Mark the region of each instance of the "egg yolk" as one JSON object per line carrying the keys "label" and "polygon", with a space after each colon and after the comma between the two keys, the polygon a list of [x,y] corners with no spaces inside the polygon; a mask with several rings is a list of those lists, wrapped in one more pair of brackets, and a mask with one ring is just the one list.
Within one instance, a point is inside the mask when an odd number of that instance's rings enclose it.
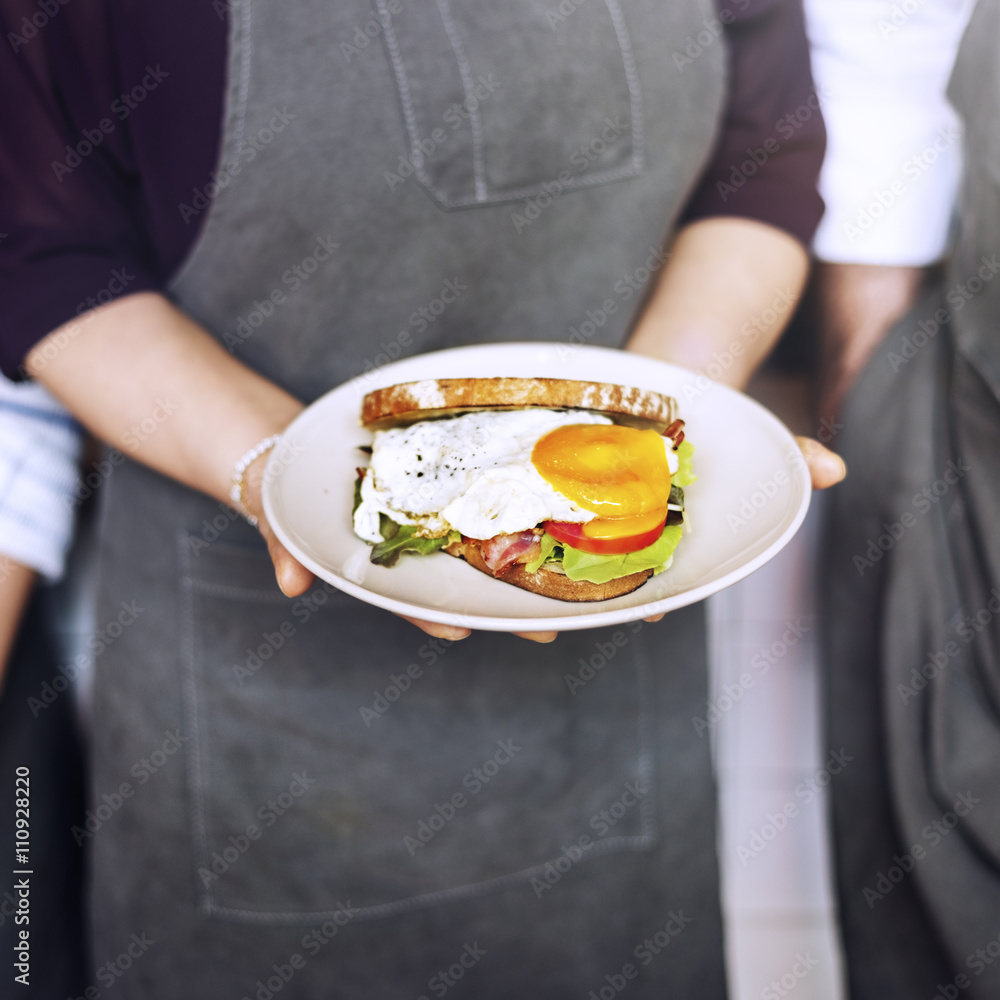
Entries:
{"label": "egg yolk", "polygon": [[664,522],[670,490],[670,475],[664,438],[654,430],[643,430],[617,425],[581,425],[562,426],[541,437],[532,450],[532,462],[539,474],[555,489],[583,509],[599,516],[584,526],[585,533],[593,538],[638,534]]}

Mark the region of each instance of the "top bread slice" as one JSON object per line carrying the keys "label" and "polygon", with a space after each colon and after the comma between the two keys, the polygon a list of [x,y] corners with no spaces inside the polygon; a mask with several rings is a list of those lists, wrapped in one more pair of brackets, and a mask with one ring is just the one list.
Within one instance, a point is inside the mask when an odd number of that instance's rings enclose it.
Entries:
{"label": "top bread slice", "polygon": [[676,399],[654,391],[607,383],[556,378],[499,377],[495,378],[445,378],[403,383],[369,392],[362,401],[361,423],[372,430],[386,429],[436,417],[452,416],[484,409],[520,409],[534,407],[553,409],[580,409],[604,414],[623,424],[656,430],[661,434],[678,416]]}

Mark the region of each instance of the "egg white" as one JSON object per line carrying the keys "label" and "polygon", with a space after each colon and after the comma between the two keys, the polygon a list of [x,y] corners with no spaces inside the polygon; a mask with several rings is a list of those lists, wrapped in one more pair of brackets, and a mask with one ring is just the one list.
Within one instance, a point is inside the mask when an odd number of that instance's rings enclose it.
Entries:
{"label": "egg white", "polygon": [[404,427],[375,433],[369,470],[362,481],[360,504],[354,518],[355,533],[369,542],[380,542],[379,513],[385,513],[399,524],[418,524],[430,534],[439,535],[454,529],[469,537],[486,540],[498,534],[530,529],[546,519],[583,523],[597,516],[575,505],[542,478],[530,460],[536,441],[558,427],[575,424],[611,424],[610,418],[584,411],[525,410],[473,412],[457,417],[423,421]]}

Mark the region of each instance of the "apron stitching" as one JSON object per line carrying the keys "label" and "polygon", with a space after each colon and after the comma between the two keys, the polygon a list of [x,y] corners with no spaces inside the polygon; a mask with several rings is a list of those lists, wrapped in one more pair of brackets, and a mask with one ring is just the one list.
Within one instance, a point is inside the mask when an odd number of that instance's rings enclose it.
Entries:
{"label": "apron stitching", "polygon": [[386,5],[386,0],[376,0],[381,20],[384,27],[383,36],[388,50],[394,73],[397,79],[407,132],[410,140],[411,158],[416,174],[430,189],[434,190],[432,183],[423,166],[423,154],[419,147],[419,130],[413,105],[412,95],[393,26],[391,16]]}
{"label": "apron stitching", "polygon": [[[191,731],[188,758],[189,793],[191,797],[190,815],[194,844],[194,849],[201,867],[205,867],[207,856],[207,835],[204,811],[204,784],[202,780],[198,697],[195,673],[194,640],[194,620],[190,555],[186,541],[186,535],[183,531],[178,533],[181,562],[184,572],[181,578],[182,655],[184,667],[183,682],[183,696]],[[211,894],[206,886],[199,890],[199,909],[203,912],[210,912],[213,906]]]}
{"label": "apron stitching", "polygon": [[[489,195],[481,200],[468,196],[457,198],[446,196],[428,183],[427,186],[445,207],[465,207],[477,205],[497,204],[526,198],[543,191],[542,184],[551,182],[546,181],[541,184],[534,184],[493,195]],[[632,162],[625,166],[607,169],[600,172],[570,178],[562,187],[566,190],[585,188],[621,179],[625,179],[636,176],[643,168]]]}
{"label": "apron stitching", "polygon": [[[478,882],[436,891],[386,903],[350,909],[352,921],[375,919],[398,915],[444,903],[474,898],[497,890],[522,884],[531,878],[543,874],[552,858],[526,869]],[[255,921],[270,921],[288,923],[313,920],[334,915],[343,909],[291,913],[234,909],[211,904],[209,913]],[[587,857],[627,851],[643,851],[650,845],[644,835],[614,837],[594,843]]]}
{"label": "apron stitching", "polygon": [[485,175],[483,130],[479,107],[473,90],[474,84],[470,65],[460,36],[449,6],[449,0],[436,0],[447,35],[456,58],[466,97],[465,106],[469,113],[473,144],[473,165],[476,195],[476,202],[484,202],[488,196]]}
{"label": "apron stitching", "polygon": [[236,123],[233,141],[235,148],[233,160],[237,162],[242,144],[248,104],[252,41],[250,29],[251,25],[251,0],[244,0],[233,12],[242,16],[235,19],[234,44],[238,37],[241,47],[239,93],[236,115]]}
{"label": "apron stitching", "polygon": [[612,20],[622,56],[629,93],[632,117],[633,169],[637,172],[642,170],[644,163],[645,140],[644,129],[644,115],[642,103],[642,94],[632,45],[618,0],[604,0]]}

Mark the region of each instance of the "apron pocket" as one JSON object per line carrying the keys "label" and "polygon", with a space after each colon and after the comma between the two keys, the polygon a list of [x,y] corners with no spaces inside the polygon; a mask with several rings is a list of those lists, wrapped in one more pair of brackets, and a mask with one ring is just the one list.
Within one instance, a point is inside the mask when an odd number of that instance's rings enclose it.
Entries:
{"label": "apron pocket", "polygon": [[397,85],[410,152],[399,160],[397,177],[413,173],[445,209],[542,196],[552,199],[565,191],[635,176],[644,169],[643,101],[629,36],[618,0],[593,0],[564,14],[525,0],[468,3],[461,0],[412,0],[403,6],[390,0],[377,0],[384,41]]}
{"label": "apron pocket", "polygon": [[374,919],[513,886],[540,895],[599,856],[653,848],[657,838],[649,703],[641,639],[630,627],[564,634],[555,650],[512,637],[480,633],[453,645],[425,636],[409,624],[323,584],[296,600],[280,595],[265,551],[216,543],[193,559],[189,541],[182,536],[186,723],[189,732],[190,816],[200,908],[215,918],[270,923],[306,922],[350,908],[352,919]]}

